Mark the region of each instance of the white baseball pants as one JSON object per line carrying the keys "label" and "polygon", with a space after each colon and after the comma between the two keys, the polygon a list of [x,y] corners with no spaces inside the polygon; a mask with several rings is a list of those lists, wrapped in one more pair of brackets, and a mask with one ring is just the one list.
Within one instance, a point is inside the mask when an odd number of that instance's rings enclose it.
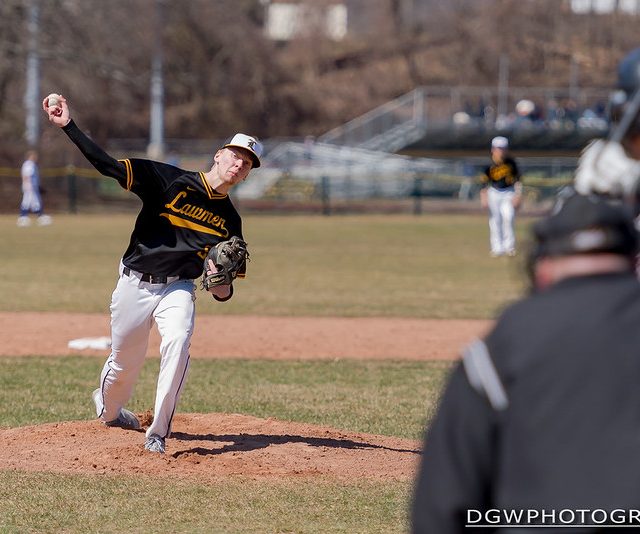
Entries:
{"label": "white baseball pants", "polygon": [[141,274],[134,271],[125,276],[121,263],[119,280],[112,296],[111,308],[111,326],[112,346],[111,353],[104,365],[101,375],[101,391],[96,408],[99,419],[106,422],[116,419],[121,408],[125,406],[131,396],[146,355],[150,330],[155,320],[161,337],[160,353],[161,357],[156,393],[153,422],[146,432],[147,437],[155,435],[165,438],[170,435],[171,423],[189,367],[189,350],[195,316],[195,287],[192,280],[181,280],[176,277],[169,277],[166,284],[156,284],[140,281]]}
{"label": "white baseball pants", "polygon": [[20,209],[21,215],[25,215],[30,212],[35,213],[40,213],[42,210],[42,203],[39,191],[33,189],[23,190],[23,194],[21,202]]}
{"label": "white baseball pants", "polygon": [[490,214],[489,223],[491,252],[495,255],[500,255],[514,252],[515,248],[515,236],[514,227],[515,209],[513,203],[515,192],[513,187],[501,190],[489,186],[487,194],[488,205]]}

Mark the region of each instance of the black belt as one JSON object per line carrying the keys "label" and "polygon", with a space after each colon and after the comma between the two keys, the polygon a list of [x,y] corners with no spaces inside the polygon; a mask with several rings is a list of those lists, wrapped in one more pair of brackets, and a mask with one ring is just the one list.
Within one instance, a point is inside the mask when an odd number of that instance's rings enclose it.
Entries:
{"label": "black belt", "polygon": [[[140,277],[141,281],[150,283],[155,284],[166,284],[168,279],[167,275],[155,275],[148,273],[142,273]],[[131,275],[131,269],[125,266],[123,269],[123,273],[127,276]]]}

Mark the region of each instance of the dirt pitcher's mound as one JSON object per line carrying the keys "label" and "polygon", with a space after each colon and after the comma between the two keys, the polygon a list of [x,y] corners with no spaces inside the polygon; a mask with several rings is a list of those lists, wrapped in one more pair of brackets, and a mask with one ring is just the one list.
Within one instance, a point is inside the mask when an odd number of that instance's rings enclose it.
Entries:
{"label": "dirt pitcher's mound", "polygon": [[413,440],[339,431],[331,428],[234,414],[186,414],[176,416],[172,437],[167,440],[166,454],[149,453],[143,449],[144,431],[128,431],[117,428],[108,428],[98,421],[58,423],[0,430],[0,465],[2,469],[67,473],[171,475],[190,477],[204,480],[236,475],[255,477],[327,476],[343,479],[365,478],[382,479],[407,479],[414,476],[420,454],[420,442]]}

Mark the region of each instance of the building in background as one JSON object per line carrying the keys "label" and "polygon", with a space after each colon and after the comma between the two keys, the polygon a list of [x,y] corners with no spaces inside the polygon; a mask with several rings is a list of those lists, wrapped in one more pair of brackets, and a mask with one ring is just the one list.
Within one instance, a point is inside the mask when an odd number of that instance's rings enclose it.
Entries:
{"label": "building in background", "polygon": [[640,0],[570,0],[570,6],[573,13],[580,14],[608,14],[616,12],[632,15],[640,15]]}
{"label": "building in background", "polygon": [[297,37],[312,34],[322,34],[336,41],[342,40],[349,35],[360,35],[383,29],[387,26],[395,30],[407,30],[414,29],[431,14],[433,9],[447,6],[442,0],[390,0],[383,2],[373,2],[369,0],[262,0],[265,10],[265,34],[273,40],[287,41]]}
{"label": "building in background", "polygon": [[346,36],[348,16],[347,7],[344,2],[338,1],[311,2],[299,1],[274,1],[266,0],[265,5],[266,10],[265,23],[265,33],[271,39],[281,41],[287,41],[299,36],[319,34],[324,35],[337,42]]}

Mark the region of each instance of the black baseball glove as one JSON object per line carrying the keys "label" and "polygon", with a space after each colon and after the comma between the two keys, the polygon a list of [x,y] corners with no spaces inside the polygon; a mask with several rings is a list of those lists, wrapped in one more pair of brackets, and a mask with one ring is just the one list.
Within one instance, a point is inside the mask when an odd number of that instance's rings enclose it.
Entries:
{"label": "black baseball glove", "polygon": [[[237,236],[233,236],[229,240],[221,242],[211,247],[204,261],[204,272],[202,280],[202,285],[203,289],[208,290],[213,287],[223,285],[230,285],[234,280],[249,258],[249,253],[247,249],[247,243]],[[211,272],[211,268],[208,261],[211,259],[218,272]]]}

